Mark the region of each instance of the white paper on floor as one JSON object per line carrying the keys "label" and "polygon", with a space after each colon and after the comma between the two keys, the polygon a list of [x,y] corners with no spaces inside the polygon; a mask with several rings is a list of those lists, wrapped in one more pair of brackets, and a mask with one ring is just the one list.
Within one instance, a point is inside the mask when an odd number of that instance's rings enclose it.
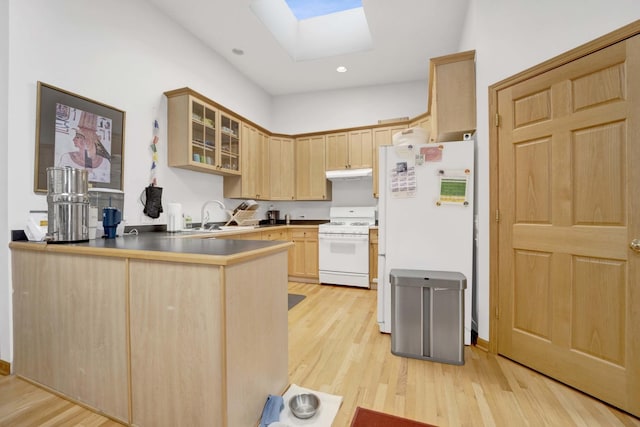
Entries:
{"label": "white paper on floor", "polygon": [[[272,423],[268,427],[283,427],[287,426],[294,427],[298,426],[313,427],[331,427],[334,419],[342,403],[343,397],[313,390],[301,387],[292,383],[283,396],[284,404],[284,408],[280,414],[280,422]],[[314,393],[320,400],[320,405],[317,413],[312,417],[308,419],[299,419],[294,416],[289,407],[289,400],[294,396],[302,393]]]}

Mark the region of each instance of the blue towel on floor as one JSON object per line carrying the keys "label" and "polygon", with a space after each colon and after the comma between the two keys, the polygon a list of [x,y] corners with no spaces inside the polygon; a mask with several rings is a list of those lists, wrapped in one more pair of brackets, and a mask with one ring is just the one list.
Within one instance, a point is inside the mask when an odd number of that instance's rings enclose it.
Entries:
{"label": "blue towel on floor", "polygon": [[280,413],[284,406],[284,402],[282,396],[269,395],[263,409],[261,420],[259,427],[265,427],[274,422],[279,421],[280,417]]}

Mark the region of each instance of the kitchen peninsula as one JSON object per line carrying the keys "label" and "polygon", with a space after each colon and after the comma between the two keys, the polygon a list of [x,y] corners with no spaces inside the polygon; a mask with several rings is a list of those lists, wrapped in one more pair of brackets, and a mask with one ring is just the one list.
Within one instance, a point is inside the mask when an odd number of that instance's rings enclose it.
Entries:
{"label": "kitchen peninsula", "polygon": [[171,237],[165,233],[145,233],[141,235],[97,240],[76,244],[11,243],[14,297],[14,373],[126,424],[141,426],[256,426],[268,394],[279,394],[288,386],[287,327],[287,253],[290,242]]}

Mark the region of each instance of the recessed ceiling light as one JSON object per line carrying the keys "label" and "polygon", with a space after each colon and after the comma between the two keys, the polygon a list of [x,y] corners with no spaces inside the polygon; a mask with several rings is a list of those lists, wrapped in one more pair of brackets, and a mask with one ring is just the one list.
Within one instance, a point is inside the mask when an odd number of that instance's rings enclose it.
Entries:
{"label": "recessed ceiling light", "polygon": [[237,48],[233,48],[232,51],[235,55],[241,56],[244,55],[244,51],[241,49]]}
{"label": "recessed ceiling light", "polygon": [[337,67],[336,71],[340,73],[344,73],[347,72],[347,68],[344,66],[341,66]]}

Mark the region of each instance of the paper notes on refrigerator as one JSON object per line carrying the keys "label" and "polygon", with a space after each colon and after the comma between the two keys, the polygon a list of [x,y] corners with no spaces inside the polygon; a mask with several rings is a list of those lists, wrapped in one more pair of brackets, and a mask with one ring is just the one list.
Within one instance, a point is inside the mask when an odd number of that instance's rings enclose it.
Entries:
{"label": "paper notes on refrigerator", "polygon": [[468,169],[463,170],[439,170],[438,173],[440,181],[439,188],[440,192],[438,201],[436,203],[437,207],[443,204],[457,204],[465,206],[469,205],[467,194],[468,183],[471,171]]}
{"label": "paper notes on refrigerator", "polygon": [[423,158],[425,162],[442,162],[442,155],[444,147],[441,145],[436,145],[438,146],[433,146],[421,147],[420,154]]}
{"label": "paper notes on refrigerator", "polygon": [[416,196],[417,182],[416,180],[415,165],[410,165],[406,162],[397,162],[395,168],[391,169],[390,175],[391,193],[392,197],[397,198],[408,198]]}

